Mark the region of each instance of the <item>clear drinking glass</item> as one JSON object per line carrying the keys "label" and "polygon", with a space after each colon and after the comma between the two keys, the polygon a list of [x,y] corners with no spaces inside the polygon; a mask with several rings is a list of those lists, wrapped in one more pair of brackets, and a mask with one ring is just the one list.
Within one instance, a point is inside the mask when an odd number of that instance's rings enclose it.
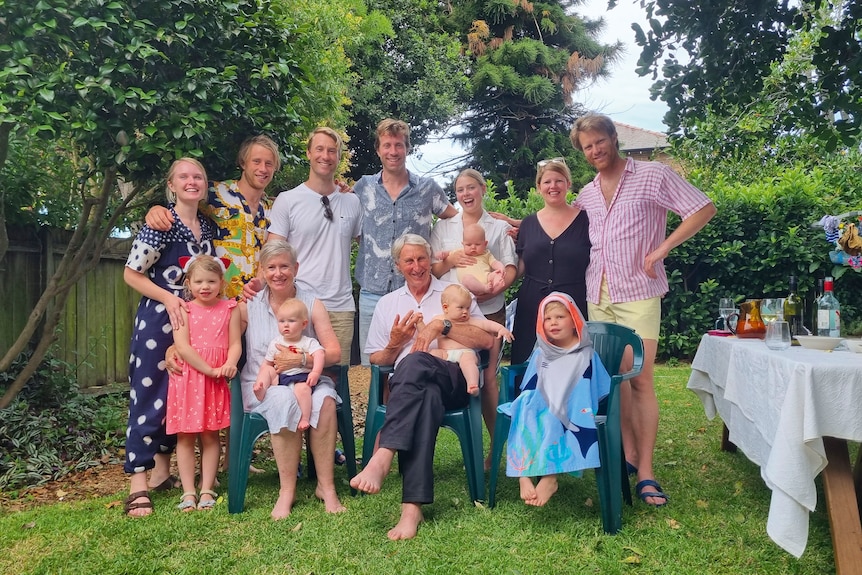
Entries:
{"label": "clear drinking glass", "polygon": [[774,350],[783,350],[789,348],[791,344],[790,330],[788,322],[783,320],[774,320],[768,323],[765,338],[765,342],[768,348]]}
{"label": "clear drinking glass", "polygon": [[732,298],[721,298],[719,304],[719,316],[723,319],[724,329],[726,331],[728,330],[727,323],[727,319],[730,315],[736,311],[736,307]]}
{"label": "clear drinking glass", "polygon": [[783,298],[766,298],[762,300],[761,309],[761,317],[767,325],[776,319],[783,320],[783,305],[784,301]]}

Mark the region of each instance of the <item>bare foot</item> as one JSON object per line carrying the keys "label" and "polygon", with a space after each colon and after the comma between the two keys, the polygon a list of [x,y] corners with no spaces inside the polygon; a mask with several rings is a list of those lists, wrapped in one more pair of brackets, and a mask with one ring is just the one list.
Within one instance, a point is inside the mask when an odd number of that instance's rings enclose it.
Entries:
{"label": "bare foot", "polygon": [[304,418],[301,418],[297,426],[298,431],[305,431],[310,427],[310,423],[308,419]]}
{"label": "bare foot", "polygon": [[557,479],[555,475],[551,475],[542,477],[536,486],[536,497],[534,505],[539,506],[544,506],[548,501],[556,492],[558,488]]}
{"label": "bare foot", "polygon": [[289,516],[294,502],[294,494],[279,491],[279,496],[271,513],[272,519],[276,521],[283,519]]}
{"label": "bare foot", "polygon": [[392,456],[390,455],[383,455],[387,450],[383,448],[379,448],[377,452],[372,457],[364,469],[350,480],[350,487],[369,494],[374,494],[380,491],[383,481],[389,472]]}
{"label": "bare foot", "polygon": [[536,499],[537,494],[536,493],[535,487],[530,477],[519,477],[520,498],[528,504],[532,504],[531,502]]}
{"label": "bare foot", "polygon": [[424,519],[421,509],[421,505],[413,503],[403,503],[401,516],[399,522],[387,533],[387,537],[391,540],[413,539],[417,535],[418,526]]}
{"label": "bare foot", "polygon": [[250,465],[249,468],[249,472],[252,474],[260,474],[264,473],[264,470],[254,467],[256,466]]}
{"label": "bare foot", "polygon": [[334,490],[324,490],[318,485],[315,491],[315,496],[325,504],[325,509],[327,513],[339,513],[344,512],[347,510],[340,501]]}

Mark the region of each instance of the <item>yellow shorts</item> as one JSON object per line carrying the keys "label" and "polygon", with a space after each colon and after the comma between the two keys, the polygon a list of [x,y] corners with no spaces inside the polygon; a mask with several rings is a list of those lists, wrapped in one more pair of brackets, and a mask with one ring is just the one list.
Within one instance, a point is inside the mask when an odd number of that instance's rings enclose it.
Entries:
{"label": "yellow shorts", "polygon": [[643,339],[659,340],[661,317],[661,298],[657,297],[629,302],[611,303],[606,280],[603,279],[601,289],[599,304],[588,303],[588,315],[590,321],[601,321],[615,323],[632,328]]}

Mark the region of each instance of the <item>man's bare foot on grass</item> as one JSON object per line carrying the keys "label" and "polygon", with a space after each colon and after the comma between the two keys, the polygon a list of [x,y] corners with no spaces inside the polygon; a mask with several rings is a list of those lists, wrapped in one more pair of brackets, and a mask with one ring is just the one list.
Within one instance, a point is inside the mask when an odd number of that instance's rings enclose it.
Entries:
{"label": "man's bare foot on grass", "polygon": [[399,522],[386,535],[391,541],[414,538],[417,534],[418,526],[424,519],[421,509],[421,505],[413,503],[402,503],[402,512]]}
{"label": "man's bare foot on grass", "polygon": [[249,472],[252,474],[261,474],[265,472],[264,470],[254,467],[256,466],[250,465],[249,468]]}
{"label": "man's bare foot on grass", "polygon": [[286,518],[290,515],[295,498],[294,497],[294,493],[281,492],[280,490],[279,496],[271,513],[272,519],[276,521]]}
{"label": "man's bare foot on grass", "polygon": [[525,503],[530,504],[535,500],[537,496],[535,487],[530,477],[519,477],[520,497]]}
{"label": "man's bare foot on grass", "polygon": [[393,451],[386,448],[379,448],[368,462],[364,469],[350,480],[350,487],[369,494],[375,494],[379,492],[386,476],[388,475],[394,455]]}
{"label": "man's bare foot on grass", "polygon": [[532,504],[540,507],[545,505],[548,501],[556,492],[558,488],[558,483],[555,475],[543,476],[536,486],[536,498]]}
{"label": "man's bare foot on grass", "polygon": [[324,490],[318,485],[315,491],[315,496],[325,504],[325,509],[327,513],[338,513],[345,512],[347,509],[340,501],[334,489],[328,490],[330,489]]}

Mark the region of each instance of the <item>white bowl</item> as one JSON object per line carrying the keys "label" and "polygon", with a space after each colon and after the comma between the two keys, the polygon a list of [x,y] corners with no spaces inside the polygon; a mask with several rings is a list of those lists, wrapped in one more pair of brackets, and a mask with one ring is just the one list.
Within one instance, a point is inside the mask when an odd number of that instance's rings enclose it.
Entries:
{"label": "white bowl", "polygon": [[802,346],[809,349],[824,350],[832,350],[840,344],[843,338],[838,337],[816,336],[809,336],[797,335],[796,338]]}
{"label": "white bowl", "polygon": [[845,343],[850,351],[857,353],[862,353],[862,340],[858,339],[844,339]]}

